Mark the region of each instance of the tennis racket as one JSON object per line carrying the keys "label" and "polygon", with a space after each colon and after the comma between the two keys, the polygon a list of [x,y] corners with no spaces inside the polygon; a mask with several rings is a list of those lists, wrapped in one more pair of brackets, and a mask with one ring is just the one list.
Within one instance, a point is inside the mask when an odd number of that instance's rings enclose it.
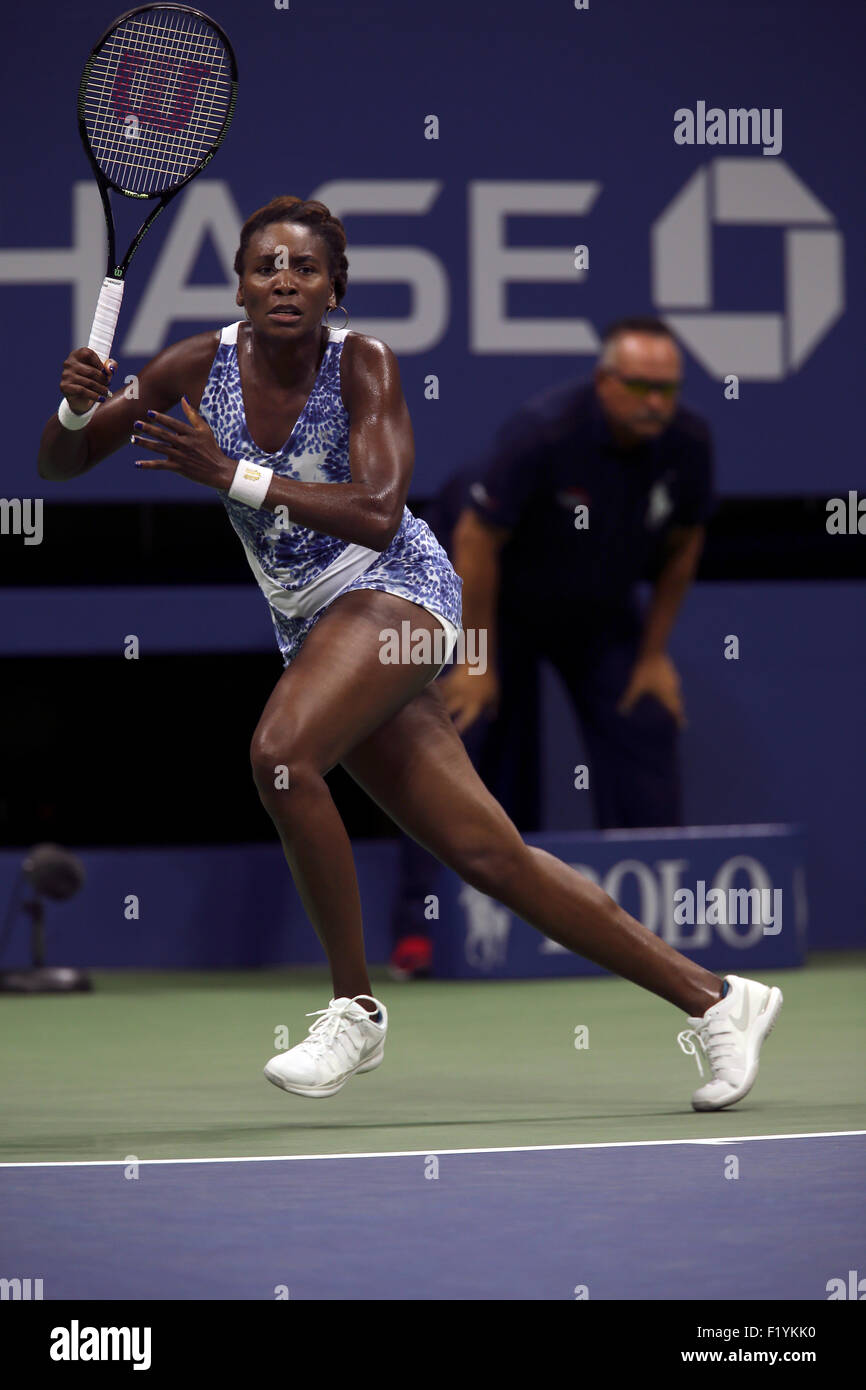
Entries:
{"label": "tennis racket", "polygon": [[[92,48],[79,87],[78,114],[80,136],[100,191],[108,237],[107,269],[96,307],[88,345],[105,363],[110,355],[129,265],[148,230],[170,201],[208,164],[225,138],[232,118],[237,94],[237,64],[226,33],[202,12],[181,4],[153,4],[130,10],[115,21]],[[108,194],[110,189],[126,198],[158,201],[141,225],[122,260],[117,261],[115,223]]]}

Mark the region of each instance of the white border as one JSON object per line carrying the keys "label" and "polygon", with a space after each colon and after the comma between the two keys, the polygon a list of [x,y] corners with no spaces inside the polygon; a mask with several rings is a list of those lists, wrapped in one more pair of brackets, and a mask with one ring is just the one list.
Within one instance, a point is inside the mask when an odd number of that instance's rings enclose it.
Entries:
{"label": "white border", "polygon": [[141,1159],[131,1155],[123,1159],[109,1160],[33,1161],[0,1161],[0,1168],[73,1167],[106,1166],[125,1167],[132,1163],[140,1165],[201,1164],[306,1161],[344,1159],[376,1159],[396,1157],[421,1157],[470,1154],[527,1153],[625,1147],[647,1147],[683,1145],[729,1144],[786,1139],[810,1139],[864,1136],[866,1130],[709,1137],[705,1138],[640,1141],[612,1141],[578,1144],[445,1149],[433,1147],[406,1151],[375,1151],[352,1153],[341,1153],[161,1159]]}

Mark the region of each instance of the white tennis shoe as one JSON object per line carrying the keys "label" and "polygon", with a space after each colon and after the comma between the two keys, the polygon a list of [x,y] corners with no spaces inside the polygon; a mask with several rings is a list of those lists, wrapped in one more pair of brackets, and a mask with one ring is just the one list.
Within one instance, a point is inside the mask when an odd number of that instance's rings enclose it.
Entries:
{"label": "white tennis shoe", "polygon": [[696,1111],[720,1110],[742,1099],[752,1087],[757,1076],[761,1045],[774,1026],[782,1006],[783,996],[779,989],[733,975],[724,976],[730,986],[727,995],[699,1018],[687,1018],[690,1028],[680,1033],[677,1040],[684,1053],[695,1056],[700,1074],[704,1075],[697,1044],[701,1047],[709,1066],[710,1079],[693,1094],[691,1104]]}
{"label": "white tennis shoe", "polygon": [[[382,1003],[371,996],[333,998],[326,1009],[307,1014],[317,1020],[310,1028],[308,1038],[294,1047],[271,1058],[263,1070],[267,1079],[288,1092],[314,1098],[331,1096],[341,1090],[351,1076],[371,1071],[383,1063],[388,1011]],[[381,1013],[381,1022],[376,1022],[358,1000],[364,998],[373,1002]]]}

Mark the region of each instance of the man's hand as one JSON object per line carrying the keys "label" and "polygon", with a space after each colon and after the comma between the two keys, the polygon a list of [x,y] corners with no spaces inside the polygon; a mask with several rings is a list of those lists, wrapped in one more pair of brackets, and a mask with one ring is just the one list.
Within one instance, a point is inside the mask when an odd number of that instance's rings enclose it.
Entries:
{"label": "man's hand", "polygon": [[135,432],[131,439],[136,445],[150,449],[162,458],[135,461],[142,468],[173,471],[203,485],[223,490],[230,488],[237,464],[222,453],[208,424],[183,397],[181,403],[189,423],[180,422],[168,415],[151,410],[147,412],[147,420],[135,422]]}
{"label": "man's hand", "polygon": [[500,688],[497,673],[490,667],[482,674],[470,674],[469,666],[461,665],[454,668],[436,682],[458,731],[462,735],[482,715],[493,717],[498,711]]}
{"label": "man's hand", "polygon": [[638,659],[633,667],[627,688],[617,706],[617,711],[626,716],[643,695],[649,695],[659,700],[674,718],[679,728],[685,728],[686,722],[679,677],[672,660],[665,653]]}

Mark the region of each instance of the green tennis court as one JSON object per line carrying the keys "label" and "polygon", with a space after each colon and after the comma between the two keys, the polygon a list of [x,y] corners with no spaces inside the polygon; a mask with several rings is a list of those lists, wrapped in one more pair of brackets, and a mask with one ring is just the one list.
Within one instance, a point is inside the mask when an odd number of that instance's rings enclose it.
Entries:
{"label": "green tennis court", "polygon": [[[0,1046],[7,1065],[0,1159],[9,1162],[192,1158],[384,1152],[848,1131],[863,1127],[866,952],[816,955],[804,969],[762,973],[763,980],[782,987],[786,1005],[762,1054],[760,1075],[751,1095],[728,1111],[696,1115],[688,1102],[700,1079],[695,1062],[680,1051],[675,1038],[686,1022],[675,1009],[632,985],[612,978],[534,982],[391,982],[382,970],[372,974],[373,987],[390,1012],[385,1062],[376,1072],[354,1078],[333,1098],[315,1101],[285,1094],[263,1079],[262,1066],[277,1049],[276,1029],[288,1028],[290,1047],[303,1039],[310,1024],[304,1013],[326,1007],[331,992],[323,970],[274,970],[227,973],[94,972],[94,993],[66,998],[4,998],[0,1004]],[[587,1047],[575,1047],[579,1027],[587,1028]]]}

